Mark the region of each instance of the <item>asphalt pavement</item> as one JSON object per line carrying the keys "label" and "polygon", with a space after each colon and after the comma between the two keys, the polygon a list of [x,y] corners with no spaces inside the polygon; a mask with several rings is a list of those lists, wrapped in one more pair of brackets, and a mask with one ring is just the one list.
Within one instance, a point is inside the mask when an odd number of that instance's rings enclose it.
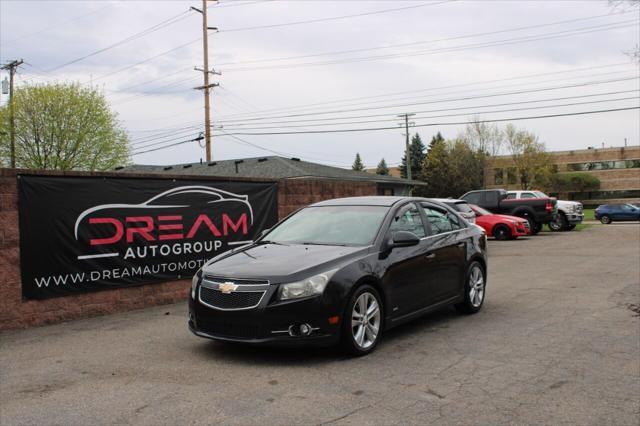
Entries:
{"label": "asphalt pavement", "polygon": [[608,226],[594,226],[579,232],[549,233],[508,242],[490,241],[490,269],[486,303],[480,314],[463,317],[450,310],[432,314],[386,334],[379,348],[367,357],[351,359],[334,350],[257,348],[213,342],[192,336],[187,329],[185,303],[14,332],[0,333],[0,424],[74,425],[101,424],[358,424],[542,424],[639,425],[640,413],[640,224],[616,224]]}

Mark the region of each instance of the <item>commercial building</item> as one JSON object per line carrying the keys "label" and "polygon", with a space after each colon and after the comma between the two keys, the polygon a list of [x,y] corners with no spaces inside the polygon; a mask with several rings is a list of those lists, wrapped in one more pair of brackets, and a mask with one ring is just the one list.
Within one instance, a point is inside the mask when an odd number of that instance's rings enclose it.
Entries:
{"label": "commercial building", "polygon": [[[586,205],[595,205],[608,203],[623,202],[636,203],[640,202],[640,146],[623,147],[561,151],[550,152],[554,166],[559,173],[574,172],[584,172],[597,177],[600,181],[600,189],[586,192],[571,192],[555,194],[550,194],[563,199],[579,201]],[[491,158],[486,171],[486,182],[488,188],[520,189],[517,180],[517,170],[511,156],[499,156]]]}

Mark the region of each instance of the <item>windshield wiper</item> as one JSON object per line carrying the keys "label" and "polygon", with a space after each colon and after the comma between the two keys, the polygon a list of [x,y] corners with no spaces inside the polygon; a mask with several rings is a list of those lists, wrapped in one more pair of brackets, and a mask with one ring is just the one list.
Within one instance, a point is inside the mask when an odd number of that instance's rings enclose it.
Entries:
{"label": "windshield wiper", "polygon": [[347,246],[347,244],[331,243],[325,243],[307,242],[302,242],[299,244],[306,245],[313,245],[332,246]]}
{"label": "windshield wiper", "polygon": [[286,244],[270,240],[261,240],[255,244],[258,244],[256,245],[267,244],[280,245],[284,246],[288,246],[288,244]]}

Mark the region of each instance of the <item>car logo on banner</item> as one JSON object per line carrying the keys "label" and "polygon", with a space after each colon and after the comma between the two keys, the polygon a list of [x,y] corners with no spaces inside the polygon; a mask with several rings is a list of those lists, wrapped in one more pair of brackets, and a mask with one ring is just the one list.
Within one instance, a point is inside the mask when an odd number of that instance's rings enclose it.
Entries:
{"label": "car logo on banner", "polygon": [[229,294],[235,291],[238,287],[238,286],[231,282],[226,282],[218,285],[218,290],[221,292],[225,294]]}

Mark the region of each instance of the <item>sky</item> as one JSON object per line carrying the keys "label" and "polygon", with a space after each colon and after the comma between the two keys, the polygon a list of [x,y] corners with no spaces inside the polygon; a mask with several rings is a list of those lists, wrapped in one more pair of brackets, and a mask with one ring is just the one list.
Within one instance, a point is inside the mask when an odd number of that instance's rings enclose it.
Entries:
{"label": "sky", "polygon": [[[219,28],[209,32],[209,66],[222,74],[210,79],[220,85],[212,91],[213,160],[280,155],[349,168],[358,151],[367,167],[375,167],[382,157],[391,165],[398,165],[404,150],[403,113],[412,113],[410,134],[419,133],[426,144],[438,130],[446,138],[456,138],[470,120],[509,120],[516,126],[536,133],[550,151],[612,146],[640,145],[640,120],[639,107],[640,70],[627,54],[640,42],[640,9],[626,6],[614,8],[606,1],[435,1],[277,1],[229,0],[208,3],[209,26]],[[203,93],[193,88],[202,84],[202,74],[193,68],[203,66],[202,16],[189,7],[202,8],[202,1],[60,1],[0,0],[0,64],[20,57],[25,61],[16,78],[17,86],[72,81],[102,90],[131,138],[133,162],[140,164],[170,164],[196,162],[206,158],[202,142],[194,141],[204,130]],[[607,110],[619,110],[592,114],[564,115]],[[0,104],[7,101],[7,95],[0,95]]]}

